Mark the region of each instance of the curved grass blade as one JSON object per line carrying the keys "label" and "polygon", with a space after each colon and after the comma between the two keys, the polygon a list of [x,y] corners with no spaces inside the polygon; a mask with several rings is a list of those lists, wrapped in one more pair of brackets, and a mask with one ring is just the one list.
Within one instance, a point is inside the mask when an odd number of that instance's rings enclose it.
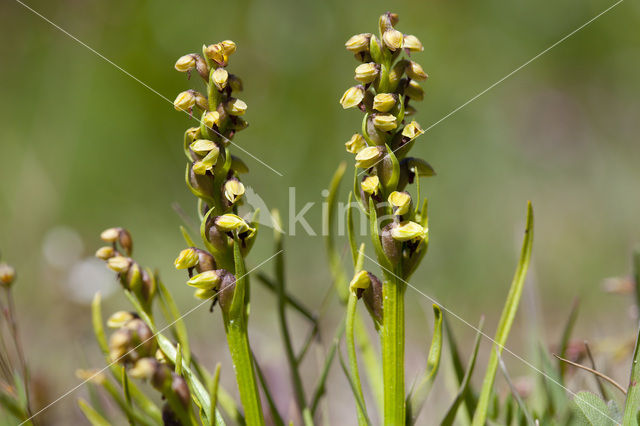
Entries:
{"label": "curved grass blade", "polygon": [[111,423],[107,420],[94,409],[83,399],[78,399],[78,404],[81,410],[89,422],[94,426],[111,426]]}
{"label": "curved grass blade", "polygon": [[518,405],[520,410],[524,415],[527,421],[530,426],[535,426],[535,423],[533,419],[526,406],[522,400],[511,380],[505,365],[502,358],[496,347],[496,355],[498,359],[499,365],[500,368],[510,389],[512,395]]}
{"label": "curved grass blade", "polygon": [[185,227],[181,225],[180,228],[181,233],[186,243],[189,247],[196,247],[196,246],[192,238]]}
{"label": "curved grass blade", "polygon": [[342,266],[340,254],[336,248],[334,236],[332,231],[335,223],[337,206],[336,201],[340,184],[343,178],[346,167],[346,162],[341,162],[332,178],[329,187],[329,193],[327,197],[327,222],[323,224],[326,231],[325,244],[328,257],[330,270],[338,296],[341,302],[345,305],[348,298],[347,279]]}
{"label": "curved grass blade", "polygon": [[342,353],[338,349],[338,355],[341,367],[350,385],[350,387],[359,409],[363,414],[363,420],[366,425],[371,425],[371,422],[368,417],[364,400],[361,397],[358,391],[357,385],[354,380],[354,379],[350,373],[348,368],[344,360]]}
{"label": "curved grass blade", "polygon": [[434,321],[434,329],[431,344],[427,361],[427,366],[423,376],[418,384],[409,394],[406,401],[406,410],[407,425],[414,425],[432,387],[439,367],[443,342],[442,331],[443,316],[440,307],[434,303],[433,308],[435,320]]}
{"label": "curved grass blade", "polygon": [[[560,347],[560,358],[567,358],[566,354],[568,349],[569,343],[578,315],[580,302],[578,298],[576,298],[573,303],[567,322],[564,328],[562,336],[559,347]],[[567,366],[565,362],[559,361],[558,365],[560,373],[561,383],[564,383],[564,379],[566,372]]]}
{"label": "curved grass blade", "polygon": [[256,370],[257,376],[261,387],[268,404],[273,423],[277,426],[284,426],[284,422],[278,411],[270,391],[267,385],[266,380],[254,354],[252,353],[253,360],[254,366]]}
{"label": "curved grass blade", "polygon": [[[478,327],[472,353],[463,376],[460,381],[460,386],[457,394],[453,402],[443,420],[440,426],[452,426],[460,405],[464,400],[466,404],[468,400],[468,394],[473,391],[470,388],[470,380],[474,371],[482,335],[482,330],[484,323],[484,317],[481,317]],[[468,407],[470,413],[472,413],[475,405],[475,400],[472,399],[472,405]],[[448,341],[453,342],[452,335]],[[446,331],[449,336],[451,331]]]}
{"label": "curved grass blade", "polygon": [[519,262],[515,274],[498,326],[493,347],[498,352],[492,351],[490,357],[477,407],[472,422],[472,426],[484,426],[487,416],[494,383],[498,365],[498,360],[497,355],[501,353],[503,349],[507,339],[517,311],[530,261],[533,241],[533,209],[530,201],[527,207],[527,218],[524,239]]}

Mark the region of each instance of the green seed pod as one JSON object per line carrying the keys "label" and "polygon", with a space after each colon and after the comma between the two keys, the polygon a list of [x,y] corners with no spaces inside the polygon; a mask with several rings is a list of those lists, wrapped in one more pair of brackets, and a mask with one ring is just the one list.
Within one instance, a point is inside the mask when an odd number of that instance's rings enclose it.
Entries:
{"label": "green seed pod", "polygon": [[221,309],[227,314],[230,312],[231,306],[235,289],[236,279],[234,275],[225,270],[221,270],[221,278],[220,289],[218,294],[218,298]]}

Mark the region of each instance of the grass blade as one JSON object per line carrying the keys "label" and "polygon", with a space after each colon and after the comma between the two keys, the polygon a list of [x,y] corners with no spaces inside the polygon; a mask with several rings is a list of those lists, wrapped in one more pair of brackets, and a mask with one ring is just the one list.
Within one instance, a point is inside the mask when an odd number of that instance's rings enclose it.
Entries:
{"label": "grass blade", "polygon": [[358,391],[358,387],[348,369],[341,352],[338,349],[338,355],[341,367],[348,381],[354,397],[361,413],[363,413],[363,419],[366,425],[371,425],[371,422],[368,417],[364,400],[361,397]]}
{"label": "grass blade", "polygon": [[510,389],[511,393],[513,397],[517,403],[520,410],[524,415],[527,421],[530,426],[535,426],[534,421],[526,406],[522,400],[511,380],[505,365],[502,358],[500,354],[496,348],[496,355],[498,359],[500,368]]}
{"label": "grass blade", "polygon": [[[484,317],[482,317],[477,328],[479,332],[477,332],[471,357],[468,362],[466,370],[460,382],[460,386],[457,394],[453,402],[441,424],[441,426],[449,426],[453,425],[459,406],[464,400],[466,404],[468,400],[467,396],[472,392],[470,385],[470,380],[474,371],[482,335],[482,330],[484,323]],[[473,400],[473,404],[468,406],[469,413],[473,412],[475,405],[475,400]],[[451,337],[450,342],[453,341]]]}
{"label": "grass blade", "polygon": [[182,356],[188,366],[190,363],[191,358],[189,341],[186,327],[179,310],[171,294],[157,275],[156,280],[159,292],[160,300],[169,315],[166,319],[170,323],[172,323],[172,328],[175,334],[177,341],[180,343]]}
{"label": "grass blade", "polygon": [[524,238],[520,258],[510,290],[499,322],[492,351],[490,357],[477,407],[472,422],[472,426],[484,426],[486,420],[498,365],[498,359],[497,355],[501,353],[503,349],[507,339],[517,311],[530,261],[533,241],[533,210],[530,201],[527,207],[527,218]]}
{"label": "grass blade", "polygon": [[82,399],[78,399],[78,404],[81,410],[89,422],[94,426],[111,426],[111,423],[107,420],[89,405],[86,401]]}
{"label": "grass blade", "polygon": [[[567,322],[564,328],[562,336],[559,347],[560,349],[560,358],[567,358],[566,354],[571,336],[577,319],[579,308],[580,300],[576,298],[573,303]],[[561,383],[565,383],[564,382],[567,366],[565,362],[559,361],[559,369],[560,373]]]}
{"label": "grass blade", "polygon": [[336,217],[337,206],[336,201],[340,184],[344,175],[346,167],[346,162],[341,162],[333,176],[329,186],[329,193],[327,197],[327,222],[323,224],[326,231],[325,244],[328,257],[331,274],[333,278],[335,287],[339,298],[342,303],[346,304],[348,297],[347,278],[342,267],[340,254],[336,247],[333,230]]}

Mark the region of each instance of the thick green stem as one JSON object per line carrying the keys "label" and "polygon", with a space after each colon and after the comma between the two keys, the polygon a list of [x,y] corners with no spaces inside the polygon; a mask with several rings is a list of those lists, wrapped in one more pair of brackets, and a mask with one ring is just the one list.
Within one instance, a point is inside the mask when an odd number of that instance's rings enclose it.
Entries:
{"label": "thick green stem", "polygon": [[245,413],[245,418],[246,424],[250,426],[257,425],[264,425],[264,421],[259,394],[250,348],[249,343],[247,330],[244,324],[236,322],[238,320],[229,320],[226,329],[227,340],[232,360],[238,386],[240,397]]}
{"label": "thick green stem", "polygon": [[[355,294],[351,293],[348,300],[346,322],[346,340],[350,371],[355,388],[359,398],[364,403],[364,396],[362,390],[360,376],[358,367],[355,340],[355,329],[354,325],[356,317],[357,297]],[[366,407],[360,407],[359,403],[357,406],[357,416],[359,426],[367,425]]]}
{"label": "thick green stem", "polygon": [[404,356],[404,296],[406,285],[393,277],[387,277],[383,283],[383,324],[381,338],[383,367],[384,399],[384,425],[403,425],[405,421]]}

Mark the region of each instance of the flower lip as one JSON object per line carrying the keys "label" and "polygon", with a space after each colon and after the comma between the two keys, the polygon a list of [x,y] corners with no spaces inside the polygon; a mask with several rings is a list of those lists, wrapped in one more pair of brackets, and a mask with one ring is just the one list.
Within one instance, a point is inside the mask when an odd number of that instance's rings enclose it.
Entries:
{"label": "flower lip", "polygon": [[371,195],[377,195],[379,191],[380,183],[378,176],[374,175],[375,176],[369,176],[364,179],[361,184],[361,187],[364,192]]}
{"label": "flower lip", "polygon": [[349,287],[350,291],[354,294],[357,294],[358,290],[366,290],[371,284],[371,280],[367,271],[362,270],[356,273],[350,282]]}
{"label": "flower lip", "polygon": [[409,210],[411,203],[411,197],[409,193],[405,192],[394,191],[389,195],[388,200],[389,204],[393,207],[394,213],[399,216],[407,214]]}

